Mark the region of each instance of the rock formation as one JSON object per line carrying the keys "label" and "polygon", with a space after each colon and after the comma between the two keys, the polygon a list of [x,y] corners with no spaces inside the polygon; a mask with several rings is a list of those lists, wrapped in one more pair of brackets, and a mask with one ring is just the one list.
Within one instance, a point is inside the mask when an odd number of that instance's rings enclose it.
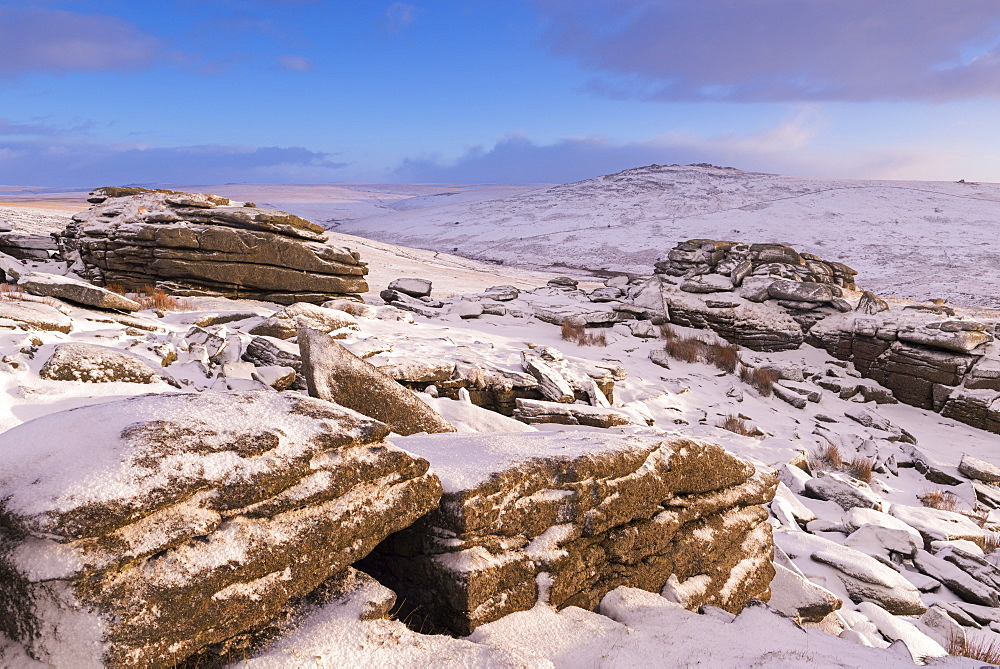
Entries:
{"label": "rock formation", "polygon": [[149,190],[104,188],[91,193],[92,208],[74,216],[72,223],[56,235],[60,253],[76,272],[97,285],[120,284],[131,291],[152,285],[175,294],[192,295],[206,294],[265,300],[287,304],[298,302],[321,303],[331,298],[367,292],[366,267],[357,252],[325,244],[326,235],[322,227],[289,213],[255,207],[212,195]]}
{"label": "rock formation", "polygon": [[546,600],[559,609],[571,605],[593,610],[605,594],[622,584],[660,592],[691,608],[709,603],[736,612],[751,598],[766,599],[773,574],[771,530],[763,504],[772,498],[777,481],[714,445],[686,440],[571,432],[413,436],[399,442],[405,448],[430,460],[446,489],[440,507],[409,528],[390,537],[361,565],[414,607],[414,614],[459,634],[467,634],[477,626]]}
{"label": "rock formation", "polygon": [[320,400],[270,392],[151,395],[50,414],[0,434],[0,596],[0,631],[24,644],[37,659],[55,666],[173,666],[200,649],[268,623],[290,599],[307,594],[363,556],[389,533],[402,529],[436,505],[441,486],[424,461],[381,441],[389,429],[379,422]]}

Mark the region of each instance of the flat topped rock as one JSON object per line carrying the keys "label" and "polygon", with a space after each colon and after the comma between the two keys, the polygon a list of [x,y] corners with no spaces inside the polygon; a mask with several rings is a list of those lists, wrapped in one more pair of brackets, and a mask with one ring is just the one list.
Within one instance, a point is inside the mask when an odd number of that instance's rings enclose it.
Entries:
{"label": "flat topped rock", "polygon": [[20,328],[26,330],[56,331],[68,333],[72,330],[73,320],[55,308],[47,304],[27,301],[12,301],[0,300],[0,321],[7,320],[12,321]]}
{"label": "flat topped rock", "polygon": [[385,425],[344,408],[314,399],[259,392],[149,395],[73,409],[41,417],[0,434],[0,524],[19,530],[73,540],[103,534],[205,490],[216,489],[215,505],[242,507],[288,486],[317,453],[380,440],[389,432]]}
{"label": "flat topped rock", "polygon": [[[483,531],[526,532],[549,521],[576,522],[586,525],[588,533],[615,524],[615,518],[636,517],[636,509],[679,495],[706,493],[745,483],[755,473],[754,467],[716,445],[679,438],[659,438],[584,432],[492,433],[417,435],[394,441],[402,448],[429,461],[443,483],[444,495],[441,510],[433,512],[434,524],[459,533]],[[626,480],[633,481],[626,486],[618,482]]]}
{"label": "flat topped rock", "polygon": [[149,384],[159,380],[179,388],[178,383],[162,369],[149,361],[131,353],[103,346],[76,342],[57,345],[53,354],[40,369],[39,374],[42,378],[60,381],[70,381],[91,383],[124,382]]}
{"label": "flat topped rock", "polygon": [[97,308],[133,312],[141,309],[142,305],[133,300],[104,288],[82,281],[63,276],[38,272],[33,272],[20,275],[18,283],[26,292],[36,295],[54,297]]}

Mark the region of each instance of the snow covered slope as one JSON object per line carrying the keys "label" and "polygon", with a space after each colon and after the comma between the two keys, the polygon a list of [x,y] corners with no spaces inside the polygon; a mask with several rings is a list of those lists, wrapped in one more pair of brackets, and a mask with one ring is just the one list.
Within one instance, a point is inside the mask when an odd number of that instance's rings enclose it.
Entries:
{"label": "snow covered slope", "polygon": [[[860,270],[859,283],[883,295],[924,299],[938,296],[952,303],[989,307],[1000,307],[995,271],[1000,265],[1000,184],[809,179],[747,172],[729,168],[662,166],[653,165],[575,183],[470,203],[445,200],[443,204],[404,210],[400,205],[342,223],[336,230],[379,240],[512,264],[548,266],[562,264],[615,271],[651,273],[653,263],[678,241],[693,238],[729,239],[752,242],[782,242]],[[323,220],[315,202],[304,211],[288,200],[282,204],[291,211]]]}

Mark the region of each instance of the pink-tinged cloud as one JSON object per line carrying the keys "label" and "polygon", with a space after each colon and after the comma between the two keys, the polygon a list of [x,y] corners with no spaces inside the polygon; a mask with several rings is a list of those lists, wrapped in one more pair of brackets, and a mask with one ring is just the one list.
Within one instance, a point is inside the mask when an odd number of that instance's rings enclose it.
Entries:
{"label": "pink-tinged cloud", "polygon": [[291,55],[282,55],[277,58],[277,62],[282,69],[299,72],[305,72],[313,69],[313,64],[308,58]]}
{"label": "pink-tinged cloud", "polygon": [[746,101],[841,100],[848,101],[897,100],[935,100],[1000,96],[1000,4],[994,0],[963,0],[957,3],[932,0],[650,0],[535,0],[548,25],[544,43],[554,54],[570,57],[605,75],[594,80],[593,89],[611,96],[686,101],[713,100]]}
{"label": "pink-tinged cloud", "polygon": [[134,25],[116,17],[92,15],[33,7],[28,8],[0,7],[0,77],[32,72],[60,73],[86,71],[120,71],[140,69],[149,65],[160,52],[161,44],[158,39],[144,32]]}

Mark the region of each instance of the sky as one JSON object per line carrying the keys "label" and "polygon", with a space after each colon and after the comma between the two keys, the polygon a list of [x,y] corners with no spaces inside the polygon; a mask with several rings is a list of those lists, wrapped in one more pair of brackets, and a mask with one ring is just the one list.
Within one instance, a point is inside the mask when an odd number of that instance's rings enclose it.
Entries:
{"label": "sky", "polygon": [[805,177],[1000,181],[1000,3],[995,0],[902,0],[312,0],[0,1],[0,185],[93,187],[112,184],[335,183],[566,183],[642,165],[706,163]]}

